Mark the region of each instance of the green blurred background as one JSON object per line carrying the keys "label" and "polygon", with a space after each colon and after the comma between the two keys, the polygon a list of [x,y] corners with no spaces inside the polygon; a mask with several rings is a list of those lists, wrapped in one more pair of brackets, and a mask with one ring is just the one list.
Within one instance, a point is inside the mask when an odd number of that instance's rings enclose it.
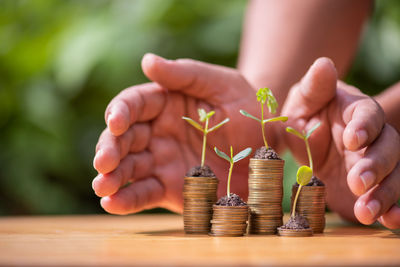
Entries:
{"label": "green blurred background", "polygon": [[[91,181],[96,174],[91,164],[97,139],[104,126],[103,114],[107,104],[120,90],[131,85],[146,82],[140,68],[140,60],[144,53],[153,52],[168,58],[178,58],[185,57],[234,67],[236,62],[244,10],[247,2],[242,0],[198,0],[192,1],[164,0],[108,1],[102,0],[36,1],[0,0],[0,215],[87,213],[103,212],[91,188]],[[400,78],[400,1],[377,1],[373,15],[366,29],[358,55],[347,81],[361,88],[372,96]],[[296,167],[291,157],[287,155],[286,178],[292,177]],[[286,179],[288,185],[294,181]]]}

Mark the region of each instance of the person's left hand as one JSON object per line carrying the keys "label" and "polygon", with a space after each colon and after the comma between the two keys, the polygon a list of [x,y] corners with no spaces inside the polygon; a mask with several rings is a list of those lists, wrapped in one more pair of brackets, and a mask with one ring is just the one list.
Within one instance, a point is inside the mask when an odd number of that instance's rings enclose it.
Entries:
{"label": "person's left hand", "polygon": [[[317,176],[325,182],[327,190],[327,201],[329,207],[347,219],[353,220],[357,219],[364,224],[371,224],[377,220],[389,228],[400,228],[400,208],[395,204],[400,197],[400,139],[396,130],[390,125],[385,123],[384,113],[378,103],[355,88],[337,80],[336,70],[332,62],[326,58],[317,59],[302,80],[291,89],[282,111],[282,115],[289,115],[288,125],[301,131],[310,129],[319,121],[321,125],[310,138],[311,149],[314,161],[314,169]],[[304,143],[298,138],[287,133],[282,134],[295,157],[303,163],[308,164]]]}

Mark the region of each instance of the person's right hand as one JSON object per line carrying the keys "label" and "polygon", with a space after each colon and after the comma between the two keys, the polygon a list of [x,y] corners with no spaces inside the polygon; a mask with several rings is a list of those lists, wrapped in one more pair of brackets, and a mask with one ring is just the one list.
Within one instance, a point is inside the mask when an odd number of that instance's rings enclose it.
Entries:
{"label": "person's right hand", "polygon": [[[242,108],[253,114],[259,113],[254,90],[236,70],[186,59],[167,60],[152,54],[146,54],[142,61],[142,67],[145,74],[153,83],[138,85],[126,89],[113,99],[106,109],[105,118],[108,127],[103,132],[97,144],[94,165],[99,174],[93,181],[93,188],[98,196],[102,197],[101,205],[108,213],[125,214],[159,206],[180,212],[183,204],[182,198],[183,176],[192,166],[199,165],[202,139],[202,134],[180,118],[186,115],[197,120],[197,108],[204,108],[208,111],[215,110],[217,114],[210,119],[210,127],[230,116],[230,122],[208,136],[206,159],[206,164],[210,166],[220,180],[219,195],[225,193],[228,164],[216,156],[212,148],[216,146],[225,152],[232,143],[236,152],[247,146],[255,147],[262,143],[259,125],[240,115],[238,111]],[[233,178],[232,191],[247,197],[247,160],[235,167]],[[133,182],[126,186],[127,182]]]}

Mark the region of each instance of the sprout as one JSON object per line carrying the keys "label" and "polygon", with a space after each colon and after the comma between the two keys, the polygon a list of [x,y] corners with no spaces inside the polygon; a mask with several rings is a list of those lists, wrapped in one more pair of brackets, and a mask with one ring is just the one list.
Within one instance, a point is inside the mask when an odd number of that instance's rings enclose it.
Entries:
{"label": "sprout", "polygon": [[284,116],[274,117],[275,118],[265,119],[264,121],[264,104],[267,103],[268,109],[271,114],[275,114],[278,106],[278,104],[270,89],[268,88],[260,88],[257,93],[257,101],[261,103],[261,119],[258,118],[250,114],[244,110],[240,110],[240,113],[245,116],[257,121],[261,123],[262,134],[265,147],[268,149],[268,144],[265,135],[264,124],[268,122],[280,121],[284,122],[287,121],[288,117]]}
{"label": "sprout", "polygon": [[203,144],[202,148],[201,167],[205,166],[204,165],[205,159],[206,146],[207,134],[219,128],[230,120],[227,118],[221,122],[209,129],[208,126],[209,120],[215,113],[215,111],[211,111],[207,113],[204,109],[198,109],[199,118],[201,122],[205,122],[204,128],[198,123],[192,119],[188,117],[182,117],[182,118],[197,129],[201,131],[203,134]]}
{"label": "sprout", "polygon": [[230,147],[230,157],[223,152],[219,150],[215,147],[214,148],[215,151],[218,156],[224,159],[230,163],[227,186],[227,197],[231,196],[230,195],[230,188],[231,176],[234,163],[235,163],[245,158],[250,154],[252,150],[251,148],[247,148],[243,150],[234,156],[233,155],[233,149],[231,145]]}
{"label": "sprout", "polygon": [[294,217],[295,215],[296,206],[299,194],[302,188],[302,186],[306,186],[310,181],[312,177],[313,173],[312,169],[309,167],[304,165],[300,167],[297,172],[297,182],[299,185],[295,198],[292,209],[292,213],[291,216]]}
{"label": "sprout", "polygon": [[313,169],[313,162],[311,152],[309,145],[308,139],[311,135],[321,124],[319,121],[317,124],[315,124],[306,134],[303,130],[303,133],[301,133],[293,128],[289,127],[286,128],[286,131],[292,134],[293,134],[303,140],[304,140],[306,147],[307,152],[309,160],[309,164],[312,171]]}

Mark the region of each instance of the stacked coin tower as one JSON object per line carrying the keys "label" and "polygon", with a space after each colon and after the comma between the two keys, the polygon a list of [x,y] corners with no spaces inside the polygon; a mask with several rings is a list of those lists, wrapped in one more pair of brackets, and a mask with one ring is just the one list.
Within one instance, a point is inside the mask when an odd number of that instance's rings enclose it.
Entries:
{"label": "stacked coin tower", "polygon": [[209,234],[211,225],[210,221],[212,217],[212,209],[213,205],[217,200],[217,195],[218,179],[214,177],[184,177],[184,184],[183,194],[184,204],[184,210],[183,214],[184,222],[184,229],[186,234]]}
{"label": "stacked coin tower", "polygon": [[251,158],[249,165],[249,192],[248,203],[250,211],[249,228],[249,234],[274,234],[277,232],[277,228],[283,224],[282,218],[283,216],[282,208],[283,186],[283,172],[284,160],[276,159],[278,160],[258,159]]}
{"label": "stacked coin tower", "polygon": [[[298,198],[296,210],[302,216],[306,217],[314,233],[323,233],[325,226],[325,186],[303,186]],[[293,185],[292,190],[292,196],[291,200],[293,205],[294,197],[296,194],[298,187],[297,185]]]}
{"label": "stacked coin tower", "polygon": [[213,205],[213,218],[211,222],[212,223],[211,232],[211,236],[243,236],[247,231],[248,210],[248,206],[225,206]]}

